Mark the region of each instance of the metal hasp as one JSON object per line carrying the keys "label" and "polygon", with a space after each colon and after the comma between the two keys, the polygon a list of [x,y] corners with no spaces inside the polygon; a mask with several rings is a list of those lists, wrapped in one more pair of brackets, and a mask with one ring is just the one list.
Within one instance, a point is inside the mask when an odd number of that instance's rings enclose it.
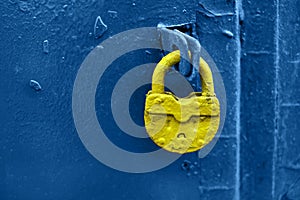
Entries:
{"label": "metal hasp", "polygon": [[[187,77],[191,75],[192,70],[192,66],[197,66],[199,61],[200,57],[201,46],[198,40],[194,38],[175,29],[171,30],[165,27],[159,27],[158,30],[160,34],[160,38],[161,46],[163,50],[171,52],[175,50],[180,50],[182,59],[180,61],[178,69],[182,75],[186,76]],[[192,62],[189,62],[189,52],[191,52],[192,56]]]}
{"label": "metal hasp", "polygon": [[[190,36],[186,36],[182,33],[175,31],[175,36],[169,36],[170,32],[169,30],[162,29],[160,37],[164,38],[163,42],[164,48],[172,48],[173,39],[176,38],[177,46],[178,50],[172,52],[165,56],[157,65],[154,71],[152,79],[152,90],[148,92],[146,99],[144,115],[145,126],[148,133],[152,140],[159,146],[168,151],[181,154],[196,151],[202,148],[210,142],[214,137],[218,130],[220,121],[220,107],[219,102],[214,92],[214,87],[212,73],[209,66],[204,59],[200,58],[200,44],[195,42]],[[179,98],[169,92],[164,92],[164,79],[165,75],[170,68],[181,60],[185,55],[195,66],[199,66],[199,71],[201,76],[202,92],[194,92],[184,98]],[[187,52],[181,51],[182,48]]]}

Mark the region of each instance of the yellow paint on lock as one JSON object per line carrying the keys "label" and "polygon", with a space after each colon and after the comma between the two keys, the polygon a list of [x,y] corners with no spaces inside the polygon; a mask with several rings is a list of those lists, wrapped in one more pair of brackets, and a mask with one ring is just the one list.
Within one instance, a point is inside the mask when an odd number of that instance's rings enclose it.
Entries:
{"label": "yellow paint on lock", "polygon": [[202,148],[212,140],[218,130],[220,119],[220,107],[219,102],[215,95],[212,74],[210,68],[206,62],[201,57],[199,64],[200,65],[199,70],[201,75],[202,91],[201,93],[195,92],[184,98],[179,98],[169,92],[164,92],[164,78],[169,68],[180,61],[180,51],[178,50],[170,53],[161,60],[156,67],[152,79],[152,90],[148,92],[146,100],[144,116],[146,130],[153,141],[159,146],[168,151],[182,154],[184,153],[196,151]]}

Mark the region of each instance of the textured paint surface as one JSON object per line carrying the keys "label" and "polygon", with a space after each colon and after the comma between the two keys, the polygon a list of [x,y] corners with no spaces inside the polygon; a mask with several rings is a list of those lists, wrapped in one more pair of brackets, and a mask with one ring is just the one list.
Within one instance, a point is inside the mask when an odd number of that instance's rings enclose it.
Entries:
{"label": "textured paint surface", "polygon": [[[273,152],[275,149],[274,141],[275,133],[275,97],[274,93],[276,77],[275,60],[276,47],[275,43],[276,1],[268,2],[247,1],[243,2],[244,19],[241,25],[242,56],[241,60],[242,74],[242,87],[241,122],[242,127],[241,138],[241,190],[242,188],[241,198],[264,199],[272,199],[273,159]],[[258,103],[263,101],[267,104]]]}
{"label": "textured paint surface", "polygon": [[164,88],[165,81],[164,80],[168,70],[175,64],[180,62],[181,56],[181,51],[177,50],[177,51],[172,52],[162,58],[155,68],[152,78],[152,87],[146,97],[144,117],[146,130],[151,138],[158,146],[162,147],[168,151],[183,154],[189,152],[193,152],[201,149],[211,141],[218,131],[220,119],[220,104],[214,92],[214,84],[211,70],[209,66],[203,58],[200,58],[199,65],[199,70],[202,76],[202,93],[192,93],[188,96],[183,98],[178,97],[172,93],[165,93]]}
{"label": "textured paint surface", "polygon": [[[0,75],[2,83],[0,87],[1,134],[0,145],[0,199],[154,199],[158,200],[185,199],[271,199],[294,200],[300,199],[300,145],[299,128],[300,106],[299,96],[300,30],[300,1],[283,0],[265,1],[243,0],[153,1],[81,0],[77,1],[31,0],[10,0],[1,2],[0,11],[1,21],[0,50]],[[125,30],[146,26],[156,26],[159,22],[168,25],[195,23],[195,31],[202,45],[210,54],[215,61],[223,77],[227,94],[227,117],[221,138],[211,153],[203,159],[199,159],[197,153],[183,155],[179,160],[162,170],[145,174],[128,174],[116,171],[103,165],[92,157],[82,145],[73,123],[71,105],[73,83],[80,65],[87,54],[97,45],[108,37]],[[158,51],[144,50],[121,57],[109,68],[101,81],[106,83],[106,87],[99,87],[96,95],[98,113],[105,113],[97,118],[107,120],[106,128],[112,134],[107,137],[122,148],[134,151],[151,151],[157,147],[149,140],[136,139],[123,134],[113,121],[111,112],[105,105],[110,104],[109,98],[116,82],[123,74],[134,66],[149,62],[157,62],[161,59]],[[142,124],[145,98],[142,93],[148,90],[140,89],[132,103],[137,106],[132,108],[132,117],[138,124]]]}

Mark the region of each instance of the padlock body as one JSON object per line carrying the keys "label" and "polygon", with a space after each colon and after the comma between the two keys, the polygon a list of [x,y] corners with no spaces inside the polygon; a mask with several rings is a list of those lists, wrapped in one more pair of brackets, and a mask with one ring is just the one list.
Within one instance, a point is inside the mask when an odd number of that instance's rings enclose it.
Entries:
{"label": "padlock body", "polygon": [[171,93],[167,92],[160,94],[149,91],[146,98],[144,118],[146,130],[153,141],[159,146],[168,151],[182,154],[184,153],[197,151],[209,143],[214,137],[218,130],[220,119],[220,107],[218,99],[214,96],[202,96],[201,93],[192,93],[187,97],[183,98],[179,98]]}

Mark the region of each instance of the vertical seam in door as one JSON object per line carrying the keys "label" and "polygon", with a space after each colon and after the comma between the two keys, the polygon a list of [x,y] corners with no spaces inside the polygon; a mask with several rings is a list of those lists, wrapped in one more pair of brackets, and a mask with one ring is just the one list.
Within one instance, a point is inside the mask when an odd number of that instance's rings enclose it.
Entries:
{"label": "vertical seam in door", "polygon": [[237,91],[236,110],[236,141],[237,145],[236,152],[236,172],[235,177],[236,181],[235,188],[235,199],[238,200],[240,199],[240,139],[241,129],[240,125],[241,125],[240,121],[241,101],[241,51],[240,30],[241,32],[240,25],[240,12],[242,8],[242,0],[237,0],[236,3],[235,7],[236,19],[236,40],[237,49],[236,62],[236,87]]}
{"label": "vertical seam in door", "polygon": [[279,0],[275,0],[276,6],[276,10],[275,31],[275,35],[274,39],[276,52],[275,55],[275,90],[274,92],[275,104],[274,108],[275,112],[274,123],[274,145],[273,149],[272,170],[272,198],[275,199],[276,175],[276,166],[278,158],[277,157],[278,137],[279,131],[279,127],[280,103],[280,97],[279,90],[280,86],[279,73],[279,39],[280,35],[279,30],[279,24],[280,20],[279,11]]}

